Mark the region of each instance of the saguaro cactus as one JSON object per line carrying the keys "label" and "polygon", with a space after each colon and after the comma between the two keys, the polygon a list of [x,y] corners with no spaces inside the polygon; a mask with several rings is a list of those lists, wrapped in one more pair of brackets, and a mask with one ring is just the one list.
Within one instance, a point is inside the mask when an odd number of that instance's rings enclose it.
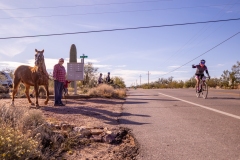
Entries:
{"label": "saguaro cactus", "polygon": [[[70,48],[70,58],[69,62],[71,63],[72,62],[77,62],[77,50],[75,44],[72,44]],[[74,83],[77,83],[75,82],[71,82],[71,87],[74,88]]]}

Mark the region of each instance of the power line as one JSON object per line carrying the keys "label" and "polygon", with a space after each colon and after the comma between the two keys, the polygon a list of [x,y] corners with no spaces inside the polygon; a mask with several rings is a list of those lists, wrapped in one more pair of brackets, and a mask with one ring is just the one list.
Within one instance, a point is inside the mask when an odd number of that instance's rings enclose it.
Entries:
{"label": "power line", "polygon": [[[198,37],[196,36],[200,34],[200,32],[196,34],[191,38],[187,41],[188,42],[184,44],[184,46],[179,49],[174,53],[167,58],[168,59],[163,62],[164,63],[165,63],[171,59],[171,57],[172,57],[174,56],[176,60],[176,56],[178,56],[180,55],[176,53],[178,53],[183,50],[183,49],[187,44],[192,43],[198,38],[194,38],[196,37]],[[225,8],[229,10],[231,8],[232,8],[233,3],[234,5],[233,1],[229,3],[230,6],[230,7],[227,8],[226,6],[228,6],[227,4],[224,8],[225,10]],[[200,41],[202,41],[208,38],[209,37],[211,37],[209,36],[218,30],[216,29],[206,37],[205,38]],[[208,29],[205,25],[200,31],[202,31],[202,29],[204,33],[207,29]],[[217,18],[218,14],[222,12],[220,10],[217,15],[213,17]],[[158,76],[153,76],[156,77],[160,77]],[[223,15],[222,13],[220,16]],[[188,51],[190,50],[189,48]],[[204,28],[205,30],[203,30]],[[230,4],[232,4],[232,5],[231,5]]]}
{"label": "power line", "polygon": [[[126,13],[143,12],[155,11],[164,10],[169,10],[182,9],[186,9],[197,8],[206,7],[219,6],[223,6],[221,5],[211,5],[209,6],[201,6],[185,7],[168,8],[158,9],[147,9],[137,10],[121,11],[115,11],[103,12],[87,13],[82,13],[70,14],[54,15],[47,15],[33,16],[19,17],[21,16],[17,17],[10,17],[0,18],[0,19],[4,20],[5,19],[22,18],[26,19],[27,18],[42,18],[59,17],[76,16],[81,16],[92,15],[109,14]],[[234,3],[236,4],[240,4],[240,3]]]}
{"label": "power line", "polygon": [[130,4],[145,3],[154,2],[169,1],[173,1],[171,0],[151,0],[147,1],[137,1],[127,2],[123,2],[107,3],[91,4],[86,4],[76,5],[62,6],[58,6],[42,7],[31,7],[15,8],[1,8],[0,10],[26,10],[35,9],[33,10],[38,9],[47,9],[62,8],[78,7],[88,7],[95,6],[110,5],[119,5]]}
{"label": "power line", "polygon": [[58,36],[65,35],[82,34],[92,33],[107,32],[119,31],[130,30],[146,29],[153,28],[169,27],[176,26],[192,25],[197,24],[213,23],[222,22],[233,21],[240,20],[240,18],[236,18],[234,19],[215,20],[210,21],[194,22],[185,23],[173,24],[164,25],[150,26],[136,27],[128,28],[121,28],[115,29],[97,30],[90,31],[74,32],[64,33],[48,34],[38,35],[22,36],[8,37],[4,37],[0,38],[0,40],[7,39],[15,39],[26,38],[41,37]]}
{"label": "power line", "polygon": [[230,37],[218,44],[205,52],[201,54],[193,59],[189,61],[177,68],[167,73],[162,75],[163,76],[173,72],[184,66],[189,63],[200,57],[205,54],[216,48],[226,42],[240,33],[240,31],[236,33]]}

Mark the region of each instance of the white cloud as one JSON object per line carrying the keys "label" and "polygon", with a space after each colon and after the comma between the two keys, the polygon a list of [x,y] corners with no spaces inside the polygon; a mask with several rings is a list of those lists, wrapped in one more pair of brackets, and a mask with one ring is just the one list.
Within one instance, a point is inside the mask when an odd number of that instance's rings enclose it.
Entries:
{"label": "white cloud", "polygon": [[170,68],[177,68],[181,66],[179,65],[176,65],[172,66],[167,66]]}
{"label": "white cloud", "polygon": [[[140,83],[140,74],[141,76],[141,83],[144,84],[142,83],[147,83],[148,78],[147,73],[147,71],[137,70],[118,69],[114,69],[116,70],[112,70],[111,73],[112,76],[118,76],[123,78],[127,86],[130,86],[132,83],[136,83],[136,79],[138,84]],[[156,77],[157,75],[160,76],[163,74],[167,73],[166,72],[160,71],[150,71],[150,81],[152,81],[157,78]]]}
{"label": "white cloud", "polygon": [[30,39],[21,39],[13,41],[12,40],[10,44],[9,41],[3,41],[0,45],[0,54],[3,54],[7,56],[12,57],[23,52],[27,47],[29,44],[38,42],[39,40],[37,38],[34,38]]}
{"label": "white cloud", "polygon": [[111,65],[101,65],[97,64],[97,66],[95,63],[94,67],[99,68],[105,68],[110,69],[111,67]]}
{"label": "white cloud", "polygon": [[[35,59],[34,61],[34,59],[30,59],[26,61],[26,63],[21,62],[5,61],[1,61],[0,64],[0,68],[8,68],[15,69],[19,66],[21,65],[25,65],[34,66]],[[46,69],[48,70],[52,70],[54,66],[54,65],[58,63],[58,59],[55,59],[45,58]],[[65,62],[64,64],[65,68],[67,65]]]}
{"label": "white cloud", "polygon": [[1,61],[0,64],[0,68],[4,68],[15,69],[19,66],[22,65],[30,65],[27,63],[16,62],[6,61]]}
{"label": "white cloud", "polygon": [[119,65],[114,67],[118,68],[125,68],[127,66],[125,65]]}

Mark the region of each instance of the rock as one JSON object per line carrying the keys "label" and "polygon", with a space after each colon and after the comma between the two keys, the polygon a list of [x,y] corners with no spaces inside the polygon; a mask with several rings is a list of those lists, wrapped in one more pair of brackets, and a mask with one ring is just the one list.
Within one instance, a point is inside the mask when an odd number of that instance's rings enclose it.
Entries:
{"label": "rock", "polygon": [[87,129],[85,129],[81,131],[81,134],[85,136],[90,136],[91,135],[91,131]]}
{"label": "rock", "polygon": [[102,136],[96,135],[92,135],[92,139],[93,138],[95,142],[102,142]]}
{"label": "rock", "polygon": [[85,137],[83,134],[80,134],[76,136],[76,139],[81,139]]}
{"label": "rock", "polygon": [[113,136],[109,134],[110,135],[107,135],[103,137],[103,141],[107,143],[112,143],[114,141],[115,137],[113,137]]}
{"label": "rock", "polygon": [[68,124],[62,124],[61,127],[62,130],[67,131],[65,130],[71,131],[73,128],[73,126]]}
{"label": "rock", "polygon": [[58,125],[53,126],[58,130],[60,130],[62,128]]}
{"label": "rock", "polygon": [[107,134],[105,135],[110,135],[115,138],[117,136],[117,132],[109,131],[104,132]]}
{"label": "rock", "polygon": [[103,131],[102,129],[91,129],[91,134],[94,135],[99,135],[104,132]]}
{"label": "rock", "polygon": [[80,133],[83,128],[81,127],[75,127],[74,126],[73,131],[78,132]]}
{"label": "rock", "polygon": [[91,135],[91,131],[88,129],[86,128],[88,127],[82,126],[80,127],[75,127],[74,126],[73,131],[80,133],[82,134],[80,135],[86,136],[90,136]]}

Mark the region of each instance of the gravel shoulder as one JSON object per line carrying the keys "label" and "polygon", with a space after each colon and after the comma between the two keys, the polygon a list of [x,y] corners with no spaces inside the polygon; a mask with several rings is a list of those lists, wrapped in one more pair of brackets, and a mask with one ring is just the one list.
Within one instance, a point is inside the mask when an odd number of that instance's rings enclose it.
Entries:
{"label": "gravel shoulder", "polygon": [[[65,106],[54,106],[51,99],[48,104],[44,106],[44,99],[39,99],[40,110],[42,111],[44,116],[48,122],[58,124],[64,123],[79,127],[84,126],[88,128],[98,128],[117,131],[122,129],[119,124],[119,118],[122,112],[122,107],[125,101],[124,99],[119,99],[93,98],[83,98],[79,99],[63,99]],[[63,155],[64,158],[69,159],[134,159],[138,153],[138,145],[130,130],[126,129],[127,133],[121,137],[122,139],[120,144],[113,143],[109,143],[99,142],[92,141],[86,145],[82,145],[77,147],[72,151]],[[16,98],[15,101],[15,107],[27,107],[30,109],[35,109],[34,107],[29,105],[26,98]],[[10,99],[0,99],[0,105],[9,105],[11,101]],[[33,103],[36,99],[32,99]]]}

